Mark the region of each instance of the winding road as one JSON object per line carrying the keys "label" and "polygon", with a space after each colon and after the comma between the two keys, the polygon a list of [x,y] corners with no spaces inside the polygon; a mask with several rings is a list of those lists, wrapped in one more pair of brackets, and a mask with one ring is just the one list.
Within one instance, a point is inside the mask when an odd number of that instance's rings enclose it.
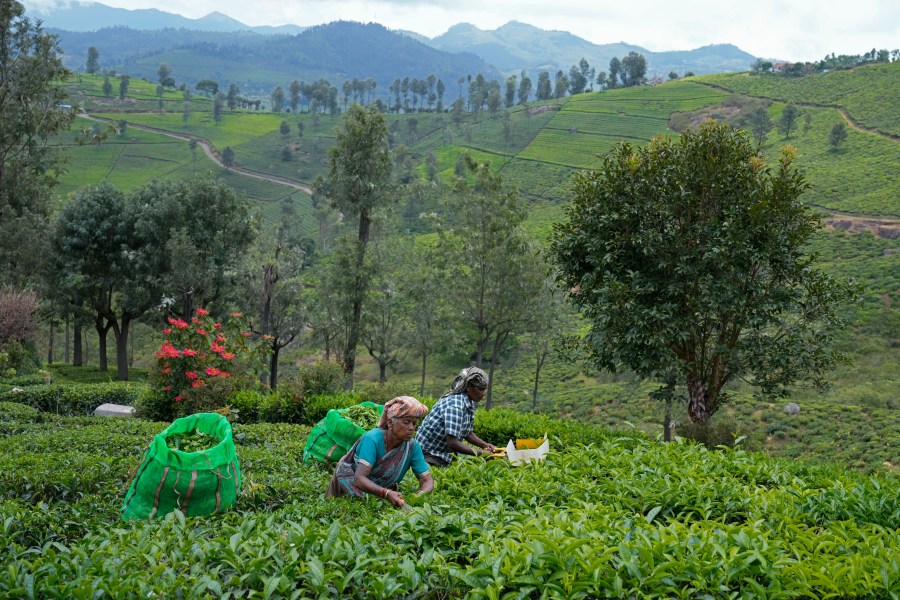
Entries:
{"label": "winding road", "polygon": [[[205,155],[212,161],[219,166],[248,177],[254,178],[290,187],[312,195],[314,190],[307,185],[284,177],[272,175],[237,166],[226,167],[222,161],[219,151],[215,147],[208,139],[188,134],[180,133],[144,125],[140,125],[128,122],[128,127],[187,141],[195,140],[202,149]],[[82,113],[77,116],[81,118],[111,125],[116,125],[114,120]]]}

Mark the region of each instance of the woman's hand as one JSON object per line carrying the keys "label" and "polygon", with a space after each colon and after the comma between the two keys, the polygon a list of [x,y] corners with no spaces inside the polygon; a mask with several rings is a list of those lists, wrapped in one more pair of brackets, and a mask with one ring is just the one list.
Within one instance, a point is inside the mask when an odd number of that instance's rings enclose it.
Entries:
{"label": "woman's hand", "polygon": [[405,501],[401,492],[393,490],[388,490],[385,495],[385,497],[393,506],[400,507],[404,505]]}
{"label": "woman's hand", "polygon": [[497,451],[497,447],[491,444],[486,443],[484,447],[485,450],[492,454],[496,452]]}

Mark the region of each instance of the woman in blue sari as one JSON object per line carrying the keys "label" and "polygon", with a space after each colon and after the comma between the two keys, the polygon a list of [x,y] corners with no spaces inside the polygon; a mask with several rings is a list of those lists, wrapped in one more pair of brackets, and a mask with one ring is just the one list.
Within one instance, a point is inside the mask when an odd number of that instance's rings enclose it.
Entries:
{"label": "woman in blue sari", "polygon": [[398,484],[411,468],[418,479],[420,488],[418,495],[433,491],[434,484],[421,448],[414,438],[419,423],[428,411],[427,407],[414,398],[407,396],[401,396],[391,400],[385,404],[379,427],[364,434],[338,463],[325,495],[331,497],[346,496],[363,497],[366,493],[383,498],[399,508],[405,504],[402,493],[398,489]]}

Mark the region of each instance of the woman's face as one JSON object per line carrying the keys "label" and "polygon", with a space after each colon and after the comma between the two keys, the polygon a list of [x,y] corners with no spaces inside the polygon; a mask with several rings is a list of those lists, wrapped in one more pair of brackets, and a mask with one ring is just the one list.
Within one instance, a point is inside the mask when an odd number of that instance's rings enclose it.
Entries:
{"label": "woman's face", "polygon": [[466,393],[470,399],[474,402],[478,402],[484,397],[486,389],[481,387],[476,386],[469,384],[466,388]]}
{"label": "woman's face", "polygon": [[403,441],[410,441],[415,435],[418,424],[418,419],[411,417],[401,417],[399,418],[393,418],[389,420],[389,429],[393,436]]}

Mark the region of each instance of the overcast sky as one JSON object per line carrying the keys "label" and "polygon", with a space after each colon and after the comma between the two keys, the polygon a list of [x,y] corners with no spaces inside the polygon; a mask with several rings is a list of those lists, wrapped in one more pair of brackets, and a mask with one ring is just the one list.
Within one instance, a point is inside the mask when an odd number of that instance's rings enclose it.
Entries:
{"label": "overcast sky", "polygon": [[[196,19],[216,10],[249,25],[316,25],[338,20],[380,23],[392,29],[406,29],[431,37],[444,33],[450,26],[462,22],[471,23],[482,29],[495,29],[512,19],[549,30],[564,30],[597,44],[625,41],[653,51],[684,50],[711,44],[731,43],[754,56],[799,61],[819,60],[827,54],[861,54],[873,48],[900,49],[900,1],[896,0],[688,0],[638,0],[627,2],[595,0],[364,0],[103,0],[102,4],[123,8],[154,8]],[[27,0],[26,6],[45,6],[58,0]]]}

